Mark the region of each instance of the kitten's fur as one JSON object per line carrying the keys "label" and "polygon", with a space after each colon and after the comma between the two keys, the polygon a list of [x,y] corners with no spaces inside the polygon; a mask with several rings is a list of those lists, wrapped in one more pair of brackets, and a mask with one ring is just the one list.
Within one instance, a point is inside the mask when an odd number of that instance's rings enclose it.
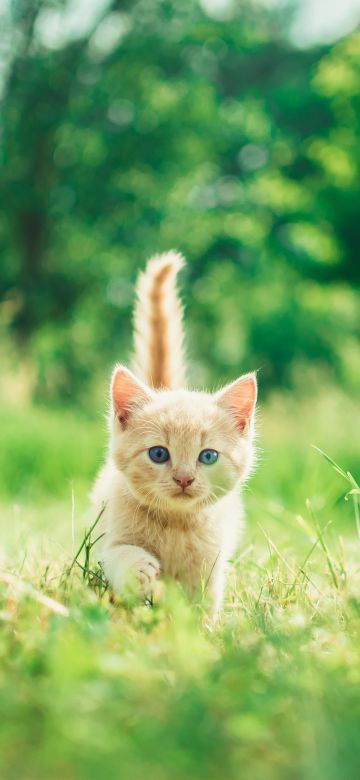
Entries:
{"label": "kitten's fur", "polygon": [[[249,474],[253,461],[254,410],[256,399],[256,380],[254,374],[247,374],[215,394],[179,389],[185,386],[185,378],[182,343],[182,313],[175,286],[177,272],[183,266],[183,258],[174,251],[153,258],[139,278],[135,314],[135,361],[137,377],[122,365],[115,366],[111,384],[110,449],[107,463],[98,476],[93,492],[93,499],[98,509],[107,504],[102,520],[105,533],[102,544],[102,557],[105,573],[116,593],[120,593],[131,576],[137,579],[144,593],[151,591],[155,580],[161,573],[179,580],[192,592],[196,592],[202,581],[207,582],[216,614],[222,602],[227,561],[235,550],[243,524],[240,486]],[[154,445],[168,447],[171,460],[161,464],[151,462],[148,449]],[[219,461],[211,466],[198,462],[199,452],[207,448],[220,452]],[[187,478],[193,483],[183,490],[174,479]]]}

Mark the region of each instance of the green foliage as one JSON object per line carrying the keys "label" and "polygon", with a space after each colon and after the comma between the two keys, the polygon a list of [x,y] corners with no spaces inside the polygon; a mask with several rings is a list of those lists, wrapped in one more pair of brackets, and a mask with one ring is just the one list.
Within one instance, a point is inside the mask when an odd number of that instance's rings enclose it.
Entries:
{"label": "green foliage", "polygon": [[3,95],[0,240],[3,256],[0,281],[6,300],[1,313],[6,334],[13,334],[36,366],[35,391],[39,399],[89,398],[86,388],[118,358],[127,358],[130,347],[130,317],[136,273],[151,252],[176,246],[188,256],[189,266],[184,282],[195,383],[233,376],[244,369],[262,366],[262,387],[293,384],[299,366],[313,364],[351,386],[359,380],[353,353],[359,331],[356,288],[359,282],[357,205],[359,198],[359,34],[332,46],[308,51],[293,49],[286,36],[289,11],[277,14],[251,3],[235,3],[229,19],[217,20],[207,15],[196,0],[179,3],[141,0],[126,6],[113,1],[89,30],[72,39],[59,34],[54,46],[43,32],[56,13],[66,30],[66,4],[41,3],[13,5],[14,19],[8,30],[7,76]]}

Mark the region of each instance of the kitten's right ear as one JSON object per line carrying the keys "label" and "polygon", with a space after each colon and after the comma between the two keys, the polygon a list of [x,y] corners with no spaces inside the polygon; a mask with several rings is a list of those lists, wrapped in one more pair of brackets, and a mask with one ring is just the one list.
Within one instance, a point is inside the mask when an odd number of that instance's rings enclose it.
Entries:
{"label": "kitten's right ear", "polygon": [[141,382],[124,366],[118,365],[114,370],[111,382],[111,396],[114,413],[123,428],[125,428],[128,421],[129,415],[134,407],[139,406],[151,399],[151,391]]}

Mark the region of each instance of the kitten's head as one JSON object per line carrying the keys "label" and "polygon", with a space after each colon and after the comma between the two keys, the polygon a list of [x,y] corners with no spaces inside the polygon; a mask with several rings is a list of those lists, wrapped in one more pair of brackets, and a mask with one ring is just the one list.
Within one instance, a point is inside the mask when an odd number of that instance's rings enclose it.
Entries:
{"label": "kitten's head", "polygon": [[248,476],[253,460],[254,411],[257,391],[255,374],[245,375],[215,394],[182,390],[173,391],[167,390],[155,391],[143,384],[125,367],[119,365],[114,371],[111,387],[111,449],[115,463],[125,477],[129,488],[138,501],[156,510],[183,512],[191,512],[197,505],[210,503],[223,495]]}

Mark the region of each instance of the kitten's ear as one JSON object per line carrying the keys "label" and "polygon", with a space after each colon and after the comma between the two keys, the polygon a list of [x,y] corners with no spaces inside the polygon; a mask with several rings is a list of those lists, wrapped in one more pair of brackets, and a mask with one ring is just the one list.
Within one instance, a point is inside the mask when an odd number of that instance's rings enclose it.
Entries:
{"label": "kitten's ear", "polygon": [[128,420],[129,415],[134,407],[139,406],[151,399],[151,391],[141,382],[124,366],[118,365],[114,370],[111,382],[111,397],[114,412],[123,428],[125,428]]}
{"label": "kitten's ear", "polygon": [[257,385],[255,373],[250,373],[242,376],[224,388],[215,395],[215,399],[219,405],[230,412],[235,419],[237,427],[241,433],[247,432],[251,426],[255,408],[257,396]]}

